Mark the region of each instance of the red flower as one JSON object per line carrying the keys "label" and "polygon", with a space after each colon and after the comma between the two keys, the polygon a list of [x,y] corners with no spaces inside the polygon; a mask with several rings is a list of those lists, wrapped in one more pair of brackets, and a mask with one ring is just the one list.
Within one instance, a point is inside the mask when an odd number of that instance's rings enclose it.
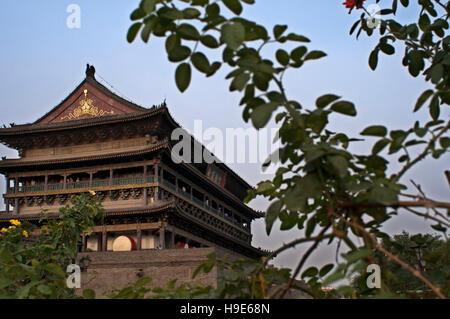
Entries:
{"label": "red flower", "polygon": [[349,15],[355,6],[357,9],[361,9],[365,0],[345,0],[347,1],[343,3],[346,7],[350,9],[349,11]]}

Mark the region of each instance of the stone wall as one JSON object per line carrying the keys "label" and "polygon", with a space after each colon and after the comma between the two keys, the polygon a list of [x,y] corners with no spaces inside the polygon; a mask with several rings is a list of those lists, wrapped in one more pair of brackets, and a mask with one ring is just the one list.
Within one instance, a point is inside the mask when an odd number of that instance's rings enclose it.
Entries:
{"label": "stone wall", "polygon": [[[82,271],[81,282],[81,289],[94,289],[98,297],[104,292],[110,291],[114,288],[118,289],[143,277],[150,277],[154,280],[147,287],[155,287],[159,286],[165,288],[167,283],[177,277],[179,283],[190,279],[196,268],[201,264],[207,261],[207,255],[215,251],[217,258],[221,258],[226,251],[219,248],[193,248],[187,249],[147,250],[123,252],[98,252],[80,253],[78,256],[78,261],[84,257],[89,257],[90,263],[86,271]],[[218,275],[218,269],[215,267],[207,274],[200,272],[196,278],[199,283],[216,287]],[[233,256],[235,258],[240,258],[240,256]]]}

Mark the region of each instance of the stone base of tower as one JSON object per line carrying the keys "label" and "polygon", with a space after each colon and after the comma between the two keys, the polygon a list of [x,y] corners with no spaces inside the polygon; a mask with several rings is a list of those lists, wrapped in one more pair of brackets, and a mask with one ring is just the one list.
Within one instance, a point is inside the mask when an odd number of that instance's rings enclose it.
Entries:
{"label": "stone base of tower", "polygon": [[[178,249],[148,250],[121,252],[95,252],[79,253],[78,260],[80,267],[87,266],[81,273],[81,290],[88,289],[93,289],[98,297],[115,289],[120,289],[127,285],[135,282],[143,277],[151,277],[152,281],[145,287],[159,287],[166,288],[169,281],[176,279],[178,283],[184,282],[191,279],[193,273],[198,266],[208,260],[206,256],[215,251],[217,258],[221,258],[226,252],[219,248],[193,248],[191,249]],[[216,266],[208,273],[200,272],[194,280],[205,285],[217,286],[218,274],[218,270]],[[243,256],[230,256],[231,259],[240,258]]]}

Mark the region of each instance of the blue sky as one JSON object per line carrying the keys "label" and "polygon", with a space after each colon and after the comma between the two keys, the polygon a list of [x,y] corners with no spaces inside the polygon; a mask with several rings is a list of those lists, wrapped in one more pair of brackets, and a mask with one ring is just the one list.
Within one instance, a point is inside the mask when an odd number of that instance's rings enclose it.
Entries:
{"label": "blue sky", "polygon": [[[110,83],[119,94],[143,106],[159,105],[165,98],[173,117],[184,127],[192,131],[194,120],[201,119],[204,126],[222,128],[248,127],[241,119],[242,110],[238,106],[239,94],[227,92],[229,82],[223,81],[227,70],[221,70],[211,79],[195,73],[190,89],[181,95],[174,84],[175,65],[167,61],[162,39],[152,38],[148,45],[139,40],[132,44],[126,43],[126,34],[130,24],[129,15],[140,1],[106,0],[40,0],[0,1],[0,91],[2,98],[0,109],[1,124],[13,122],[20,123],[32,122],[63,100],[84,77],[86,63],[94,64],[97,71],[97,78],[102,83],[100,76]],[[410,112],[417,98],[427,87],[423,80],[412,78],[401,64],[401,55],[382,56],[377,71],[373,73],[368,66],[368,56],[376,42],[376,37],[369,39],[363,36],[358,41],[347,32],[362,12],[354,11],[350,16],[340,0],[303,1],[299,0],[257,0],[255,6],[245,8],[244,15],[261,23],[270,29],[276,24],[288,24],[293,31],[311,38],[310,49],[319,49],[328,53],[327,58],[310,63],[300,70],[285,77],[290,97],[310,106],[321,94],[335,93],[356,104],[358,111],[357,119],[336,115],[332,128],[356,136],[366,126],[380,124],[399,129],[411,128],[415,120],[427,121],[429,117],[426,108],[415,114]],[[405,177],[404,181],[413,178],[420,183],[429,196],[442,200],[449,197],[449,190],[442,172],[450,167],[448,154],[437,161],[421,162],[414,173]],[[253,224],[254,245],[272,249],[298,234],[292,232],[275,232],[270,239],[265,234],[263,220]],[[411,232],[431,231],[427,223],[415,217],[404,217],[388,224],[386,230],[392,233],[399,233],[404,229]],[[253,185],[263,178],[255,165],[234,164],[230,166]],[[81,7],[81,29],[70,29],[66,26],[67,6],[75,3]],[[278,258],[278,265],[293,266],[304,248],[302,247]],[[334,259],[334,248],[323,248],[312,259],[313,263],[321,264]],[[400,11],[399,19],[411,22],[418,13],[412,8]],[[0,145],[1,156],[15,157],[15,152]],[[253,207],[263,210],[267,204],[263,199],[252,203]],[[365,152],[370,149],[370,144],[355,145],[355,150]],[[4,193],[4,180],[0,181],[0,191]],[[392,1],[380,1],[382,6]]]}

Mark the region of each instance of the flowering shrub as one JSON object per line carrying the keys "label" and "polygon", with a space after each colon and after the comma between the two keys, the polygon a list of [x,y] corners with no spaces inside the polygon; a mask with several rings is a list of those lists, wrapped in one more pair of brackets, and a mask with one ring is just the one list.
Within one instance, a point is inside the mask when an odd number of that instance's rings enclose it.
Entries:
{"label": "flowering shrub", "polygon": [[66,277],[65,268],[75,259],[77,251],[77,244],[80,240],[81,233],[94,226],[96,221],[102,216],[103,209],[95,200],[93,196],[83,194],[72,199],[72,206],[61,207],[59,218],[51,219],[43,212],[38,226],[12,219],[8,228],[2,228],[0,232],[0,298],[76,298],[74,291],[66,286]]}

